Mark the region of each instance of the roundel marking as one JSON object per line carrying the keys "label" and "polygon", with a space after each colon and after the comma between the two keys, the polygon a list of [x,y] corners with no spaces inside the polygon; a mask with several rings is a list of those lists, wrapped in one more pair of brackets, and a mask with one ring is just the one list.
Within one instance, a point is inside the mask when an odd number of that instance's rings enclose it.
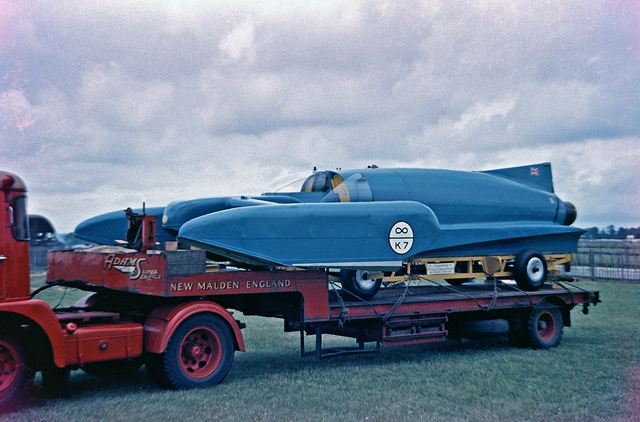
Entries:
{"label": "roundel marking", "polygon": [[407,222],[399,221],[393,225],[389,233],[389,244],[394,252],[401,255],[408,253],[413,245],[414,236],[412,227]]}

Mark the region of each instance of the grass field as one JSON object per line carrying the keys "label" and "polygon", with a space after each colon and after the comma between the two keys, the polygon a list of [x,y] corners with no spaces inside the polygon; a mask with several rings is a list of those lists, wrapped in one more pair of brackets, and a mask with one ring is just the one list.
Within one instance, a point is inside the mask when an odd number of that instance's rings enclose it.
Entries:
{"label": "grass field", "polygon": [[[560,346],[550,350],[513,349],[504,338],[475,342],[448,341],[444,343],[383,349],[381,353],[317,360],[299,357],[299,336],[295,333],[284,333],[281,320],[239,316],[248,326],[243,332],[248,352],[236,354],[231,372],[223,383],[210,389],[185,391],[160,390],[148,377],[143,367],[133,378],[92,377],[82,371],[72,372],[72,399],[52,399],[44,396],[37,383],[32,389],[32,397],[21,412],[3,416],[6,421],[187,421],[192,420],[257,421],[318,420],[337,421],[405,421],[418,420],[441,421],[632,421],[632,407],[638,405],[640,390],[640,284],[580,282],[582,288],[600,290],[603,303],[591,308],[585,317],[577,307],[572,313],[573,327],[566,328]],[[45,299],[55,305],[62,292],[51,292]],[[340,344],[353,345],[350,339],[329,339]],[[70,293],[64,300],[71,300],[76,293]]]}

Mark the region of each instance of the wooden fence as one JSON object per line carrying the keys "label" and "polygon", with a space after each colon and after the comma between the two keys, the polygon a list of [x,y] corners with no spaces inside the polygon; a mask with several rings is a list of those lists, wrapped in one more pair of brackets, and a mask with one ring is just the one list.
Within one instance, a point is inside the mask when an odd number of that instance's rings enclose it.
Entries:
{"label": "wooden fence", "polygon": [[30,246],[30,271],[35,272],[45,271],[47,266],[47,253],[51,249],[45,246]]}
{"label": "wooden fence", "polygon": [[580,240],[576,254],[570,271],[566,274],[584,279],[615,280],[633,282],[640,282],[640,242],[628,240]]}

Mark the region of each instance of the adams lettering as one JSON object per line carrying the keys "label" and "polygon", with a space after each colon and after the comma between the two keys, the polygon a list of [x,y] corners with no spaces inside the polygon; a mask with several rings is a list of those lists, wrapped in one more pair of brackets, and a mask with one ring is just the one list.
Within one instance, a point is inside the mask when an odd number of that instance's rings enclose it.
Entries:
{"label": "adams lettering", "polygon": [[142,262],[146,261],[146,258],[128,257],[121,258],[114,254],[110,254],[106,257],[103,269],[108,270],[115,269],[121,272],[130,274],[131,281],[140,278],[141,274],[142,274],[141,265]]}

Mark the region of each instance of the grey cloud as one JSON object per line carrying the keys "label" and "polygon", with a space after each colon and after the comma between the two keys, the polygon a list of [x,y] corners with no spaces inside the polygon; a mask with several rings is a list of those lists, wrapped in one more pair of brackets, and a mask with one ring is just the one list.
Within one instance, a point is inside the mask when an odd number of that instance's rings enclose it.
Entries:
{"label": "grey cloud", "polygon": [[[157,206],[181,198],[260,192],[263,186],[281,174],[319,167],[356,167],[370,164],[478,169],[552,161],[558,185],[577,201],[584,222],[610,224],[634,221],[631,196],[620,187],[630,184],[638,191],[638,181],[611,162],[630,168],[638,166],[638,156],[628,152],[640,143],[638,12],[612,3],[571,1],[553,5],[524,2],[400,2],[283,3],[185,2],[179,6],[170,2],[56,2],[25,2],[8,13],[11,29],[0,45],[1,99],[0,165],[23,174],[32,188],[32,206],[50,212],[67,230],[88,216],[145,199]],[[589,200],[596,192],[609,194],[608,201]],[[617,208],[604,206],[605,202],[628,204]],[[68,211],[81,208],[82,215]]]}

